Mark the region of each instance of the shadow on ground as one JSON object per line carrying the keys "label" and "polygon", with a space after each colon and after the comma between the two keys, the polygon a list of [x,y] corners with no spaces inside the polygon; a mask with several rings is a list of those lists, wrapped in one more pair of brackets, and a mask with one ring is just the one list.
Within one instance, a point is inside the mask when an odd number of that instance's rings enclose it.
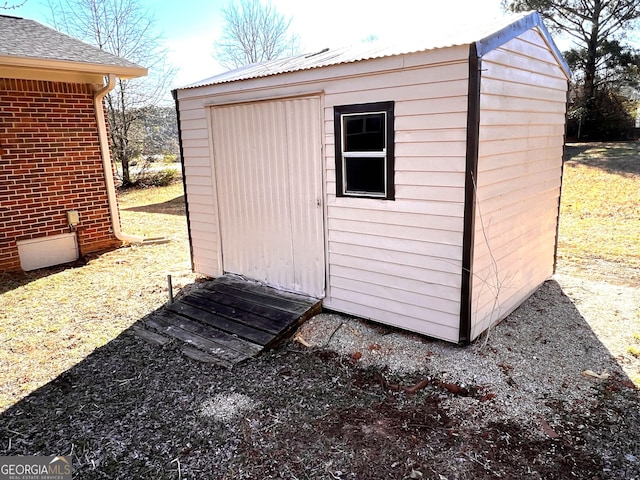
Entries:
{"label": "shadow on ground", "polygon": [[84,255],[77,260],[72,262],[52,266],[30,271],[4,272],[0,272],[0,295],[38,280],[51,276],[69,269],[84,267],[90,261],[99,257],[104,254],[117,250],[118,247],[108,249]]}
{"label": "shadow on ground", "polygon": [[640,142],[631,142],[599,143],[574,143],[566,145],[564,157],[565,161],[571,161],[582,164],[599,168],[610,173],[629,175],[640,175]]}
{"label": "shadow on ground", "polygon": [[[563,396],[577,386],[567,382],[566,392],[549,391],[541,395],[546,427],[541,429],[535,418],[515,420],[492,415],[499,405],[509,405],[509,394],[492,394],[491,384],[456,392],[443,388],[437,379],[446,372],[431,371],[428,358],[421,373],[398,375],[381,368],[363,368],[353,360],[322,349],[307,349],[296,343],[288,343],[228,370],[182,357],[176,344],[149,344],[129,330],[0,415],[0,456],[68,454],[73,460],[74,478],[234,479],[265,478],[435,478],[631,478],[640,474],[640,413],[637,393],[615,367],[615,362],[556,283],[551,280],[500,326],[494,338],[517,337],[518,329],[527,328],[521,308],[534,313],[535,322],[540,322],[539,335],[519,344],[489,343],[488,349],[477,354],[491,357],[507,350],[530,368],[543,390],[547,382],[544,353],[550,349],[584,352],[584,357],[608,358],[613,376],[603,381],[575,378],[588,393],[582,402],[570,401]],[[430,375],[429,385],[413,394],[389,386],[414,384]],[[518,390],[518,364],[499,367]],[[422,348],[438,343],[420,340],[415,343]],[[571,328],[567,335],[558,335],[557,328]],[[449,351],[463,351],[463,347],[449,346]]]}
{"label": "shadow on ground", "polygon": [[185,215],[185,202],[184,195],[175,198],[161,203],[140,206],[136,207],[122,208],[120,209],[124,211],[140,212],[158,214],[169,214],[181,216]]}

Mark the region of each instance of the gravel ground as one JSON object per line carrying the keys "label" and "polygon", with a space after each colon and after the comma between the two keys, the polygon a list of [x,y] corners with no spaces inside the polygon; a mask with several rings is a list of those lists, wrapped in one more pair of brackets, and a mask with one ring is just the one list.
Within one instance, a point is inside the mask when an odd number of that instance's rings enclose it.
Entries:
{"label": "gravel ground", "polygon": [[[364,367],[382,367],[393,373],[403,374],[423,371],[439,381],[474,390],[492,398],[493,402],[477,404],[484,413],[476,418],[467,418],[475,423],[481,418],[483,422],[512,421],[527,424],[540,435],[546,434],[539,418],[554,418],[553,405],[557,402],[576,405],[591,405],[597,402],[596,391],[612,379],[633,389],[633,383],[597,335],[608,332],[612,338],[619,332],[611,332],[612,325],[622,329],[620,318],[637,318],[640,301],[640,291],[631,287],[604,285],[560,275],[556,280],[549,281],[520,308],[490,332],[489,338],[480,340],[466,348],[435,341],[428,341],[418,336],[334,314],[317,315],[299,329],[299,337],[312,347],[328,348],[352,359]],[[465,397],[455,396],[442,403],[454,415],[464,415],[468,408]],[[601,316],[602,300],[599,296],[617,300],[609,319]],[[561,283],[570,292],[584,291],[576,303],[564,293]],[[586,372],[604,375],[607,379],[601,379]]]}
{"label": "gravel ground", "polygon": [[[162,346],[145,342],[129,330],[1,415],[0,455],[63,453],[72,457],[76,478],[243,479],[265,478],[390,479],[419,478],[447,479],[532,478],[640,479],[640,400],[638,391],[556,280],[551,280],[494,330],[486,341],[463,348],[343,316],[322,313],[302,326],[293,340],[229,370],[184,358],[173,342]],[[583,374],[586,369],[607,379]]]}

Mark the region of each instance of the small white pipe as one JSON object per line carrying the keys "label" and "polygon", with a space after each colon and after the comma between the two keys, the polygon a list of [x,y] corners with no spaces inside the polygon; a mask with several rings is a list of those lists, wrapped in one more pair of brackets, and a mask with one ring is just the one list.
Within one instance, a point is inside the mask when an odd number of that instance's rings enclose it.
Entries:
{"label": "small white pipe", "polygon": [[116,82],[116,76],[113,74],[108,74],[108,83],[94,93],[94,105],[98,127],[100,147],[107,190],[107,194],[113,232],[116,237],[123,242],[132,243],[139,243],[143,241],[143,237],[125,234],[121,230],[117,200],[110,153],[104,110],[103,100],[106,95],[115,88]]}

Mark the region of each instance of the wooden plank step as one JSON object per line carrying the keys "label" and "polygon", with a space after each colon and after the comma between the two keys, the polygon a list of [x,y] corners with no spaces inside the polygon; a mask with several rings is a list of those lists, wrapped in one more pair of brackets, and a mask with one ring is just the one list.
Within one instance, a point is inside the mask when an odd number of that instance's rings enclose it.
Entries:
{"label": "wooden plank step", "polygon": [[318,299],[300,294],[276,289],[255,281],[245,280],[225,274],[224,276],[215,278],[215,284],[231,286],[238,289],[250,291],[254,293],[270,296],[276,295],[280,298],[306,306],[313,306],[318,300]]}
{"label": "wooden plank step", "polygon": [[272,320],[278,324],[283,326],[288,324],[293,318],[297,318],[298,314],[285,311],[258,303],[253,300],[242,297],[231,296],[227,293],[221,292],[211,289],[207,289],[206,292],[194,292],[194,295],[203,296],[210,301],[230,307],[238,311],[243,311]]}
{"label": "wooden plank step", "polygon": [[184,355],[202,362],[214,363],[228,367],[254,356],[264,349],[277,343],[308,318],[321,311],[321,301],[310,297],[278,290],[256,282],[228,276],[223,276],[206,283],[199,289],[195,289],[164,309],[146,318],[143,324],[147,331],[139,333],[144,339],[158,343],[170,338],[179,340],[184,343],[179,347]]}
{"label": "wooden plank step", "polygon": [[245,289],[232,285],[214,283],[204,287],[208,292],[217,292],[230,297],[240,298],[245,301],[249,301],[254,303],[295,315],[302,313],[316,302],[310,302],[304,303],[295,302],[285,298],[279,297],[277,291],[256,292],[249,289]]}
{"label": "wooden plank step", "polygon": [[266,345],[272,340],[274,335],[264,331],[227,318],[203,310],[192,306],[180,300],[169,306],[169,310],[183,316],[185,316],[216,328],[223,331],[247,340],[262,346]]}
{"label": "wooden plank step", "polygon": [[220,365],[226,368],[231,368],[234,364],[223,360],[217,357],[208,354],[196,348],[188,346],[184,346],[180,349],[184,355],[194,360],[205,363],[212,363]]}
{"label": "wooden plank step", "polygon": [[276,322],[270,319],[218,303],[208,298],[206,293],[201,294],[194,291],[193,293],[180,299],[183,302],[200,309],[220,316],[225,317],[252,327],[258,329],[274,334],[274,335],[281,331],[284,326],[283,322]]}
{"label": "wooden plank step", "polygon": [[171,341],[171,337],[161,334],[143,327],[139,325],[134,325],[132,331],[133,334],[141,338],[149,343],[159,345],[165,345]]}
{"label": "wooden plank step", "polygon": [[159,312],[156,316],[157,323],[161,324],[166,328],[171,325],[177,326],[185,330],[209,339],[223,347],[231,349],[245,355],[252,356],[256,354],[262,350],[262,346],[252,342],[244,340],[216,328],[180,315],[169,314],[168,311]]}
{"label": "wooden plank step", "polygon": [[165,312],[159,312],[159,314],[151,316],[144,321],[147,325],[164,333],[180,340],[203,351],[208,354],[217,358],[224,362],[233,365],[252,356],[236,351],[209,339],[201,336],[176,325],[175,319],[167,318],[163,313]]}

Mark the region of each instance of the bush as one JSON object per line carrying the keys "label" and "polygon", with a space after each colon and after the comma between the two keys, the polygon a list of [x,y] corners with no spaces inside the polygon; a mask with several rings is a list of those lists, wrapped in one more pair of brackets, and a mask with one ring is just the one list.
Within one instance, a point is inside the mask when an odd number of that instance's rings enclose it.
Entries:
{"label": "bush", "polygon": [[153,186],[157,187],[164,186],[168,186],[179,178],[179,171],[175,168],[168,168],[159,171],[153,172],[148,172],[140,178],[136,179],[139,186]]}
{"label": "bush", "polygon": [[596,141],[631,140],[635,139],[635,120],[636,102],[632,101],[615,91],[601,90],[595,93],[595,97],[588,108],[584,104],[584,100],[580,100],[569,110],[567,126],[567,136],[581,140]]}

